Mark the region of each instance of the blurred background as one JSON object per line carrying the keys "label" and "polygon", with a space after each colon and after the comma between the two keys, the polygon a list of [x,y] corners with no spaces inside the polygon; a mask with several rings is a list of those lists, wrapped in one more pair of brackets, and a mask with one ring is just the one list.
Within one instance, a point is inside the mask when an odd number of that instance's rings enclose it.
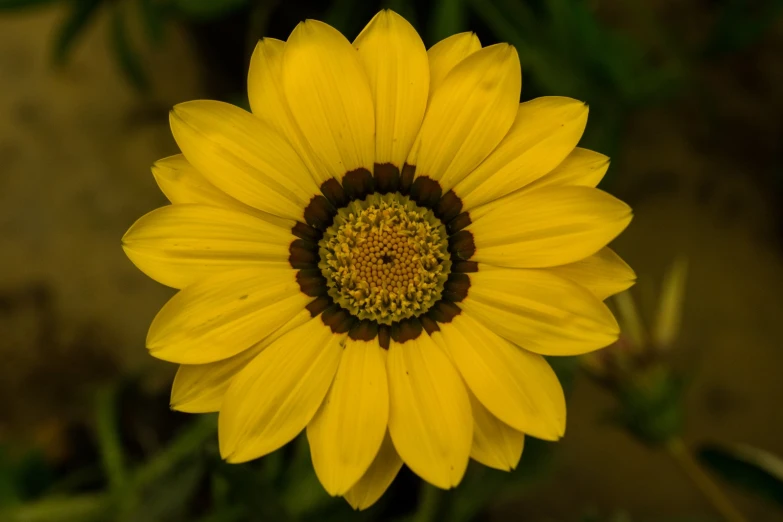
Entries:
{"label": "blurred background", "polygon": [[[386,0],[0,0],[0,521],[218,522],[323,520],[604,522],[744,520],[783,521],[783,320],[783,0]],[[119,245],[122,234],[141,215],[166,203],[148,169],[156,159],[178,152],[168,129],[167,111],[176,103],[197,98],[221,99],[246,107],[245,81],[250,54],[260,36],[285,39],[299,20],[317,17],[353,38],[380,7],[393,8],[416,26],[427,46],[455,32],[475,30],[484,45],[506,40],[517,47],[523,67],[523,101],[541,95],[571,96],[590,103],[590,117],[582,145],[612,156],[612,165],[601,187],[631,204],[637,217],[613,247],[638,271],[638,285],[613,303],[625,331],[621,341],[595,358],[554,360],[569,397],[569,425],[566,437],[556,445],[528,439],[519,469],[509,474],[472,466],[459,489],[445,493],[423,485],[406,469],[375,508],[355,514],[343,500],[329,498],[316,481],[302,440],[258,462],[234,467],[219,461],[212,416],[188,416],[168,410],[168,394],[175,367],[149,358],[143,342],[152,317],[173,292],[147,278],[126,259]]]}

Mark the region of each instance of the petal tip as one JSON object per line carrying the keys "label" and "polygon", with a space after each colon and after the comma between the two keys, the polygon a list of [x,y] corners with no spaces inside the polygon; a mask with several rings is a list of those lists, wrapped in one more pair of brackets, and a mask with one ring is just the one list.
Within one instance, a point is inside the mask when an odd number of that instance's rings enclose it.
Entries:
{"label": "petal tip", "polygon": [[514,46],[510,44],[505,42],[494,44],[483,48],[482,50],[487,54],[494,54],[506,59],[510,58],[513,55],[517,55],[517,52]]}
{"label": "petal tip", "polygon": [[146,343],[146,347],[150,355],[156,358],[161,360],[168,361],[167,357],[165,354],[165,345],[161,343],[158,339],[152,341],[148,338]]}
{"label": "petal tip", "polygon": [[349,504],[354,511],[362,511],[374,504],[371,503],[367,503],[364,497],[358,499],[352,496],[346,496],[343,496],[344,500]]}
{"label": "petal tip", "polygon": [[169,124],[176,141],[177,133],[182,131],[182,127],[186,125],[185,119],[188,109],[185,105],[189,102],[184,102],[174,106],[169,112]]}
{"label": "petal tip", "polygon": [[231,459],[233,455],[233,449],[226,446],[222,443],[222,439],[220,439],[219,444],[219,451],[221,459],[228,463],[233,463]]}
{"label": "petal tip", "polygon": [[482,45],[478,36],[476,32],[470,31],[471,32],[465,33],[468,39],[468,46],[472,48],[481,49]]}
{"label": "petal tip", "polygon": [[289,41],[296,36],[300,36],[312,37],[319,34],[332,33],[336,33],[342,36],[342,34],[330,25],[322,21],[308,18],[298,23],[289,37]]}
{"label": "petal tip", "polygon": [[175,117],[182,117],[183,113],[187,111],[192,101],[184,101],[186,102],[181,102],[173,106],[169,112],[170,118]]}
{"label": "petal tip", "polygon": [[383,14],[384,18],[388,20],[404,21],[404,22],[408,23],[407,19],[392,9],[387,8],[380,11],[379,14]]}
{"label": "petal tip", "polygon": [[237,452],[234,452],[222,458],[228,463],[231,464],[239,464],[246,463],[254,458],[249,458],[245,456],[237,455]]}

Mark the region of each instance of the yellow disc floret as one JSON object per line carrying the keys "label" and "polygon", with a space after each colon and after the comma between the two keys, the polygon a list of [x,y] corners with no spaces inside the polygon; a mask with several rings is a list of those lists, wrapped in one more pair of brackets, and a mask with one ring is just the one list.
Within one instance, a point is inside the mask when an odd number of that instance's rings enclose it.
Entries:
{"label": "yellow disc floret", "polygon": [[374,194],[361,201],[355,201],[339,211],[332,225],[325,233],[319,245],[320,259],[319,267],[327,281],[330,296],[339,304],[361,319],[368,319],[387,324],[424,313],[439,299],[450,269],[446,229],[430,210],[419,207],[406,197],[396,193],[381,196]]}

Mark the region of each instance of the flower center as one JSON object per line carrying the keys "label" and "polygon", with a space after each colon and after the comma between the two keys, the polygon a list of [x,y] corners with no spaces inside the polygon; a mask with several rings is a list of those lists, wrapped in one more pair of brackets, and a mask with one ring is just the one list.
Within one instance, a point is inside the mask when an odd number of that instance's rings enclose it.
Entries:
{"label": "flower center", "polygon": [[353,201],[341,209],[319,243],[320,269],[326,280],[330,296],[344,308],[360,319],[370,319],[382,324],[387,324],[423,314],[440,299],[451,265],[445,228],[429,209],[419,207],[406,196],[394,193],[385,195],[373,194],[362,200]]}

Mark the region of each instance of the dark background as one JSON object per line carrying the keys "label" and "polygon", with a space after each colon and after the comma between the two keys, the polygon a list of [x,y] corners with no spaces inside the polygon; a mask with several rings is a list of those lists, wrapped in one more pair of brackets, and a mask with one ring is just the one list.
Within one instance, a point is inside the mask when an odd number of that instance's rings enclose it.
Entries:
{"label": "dark background", "polygon": [[[328,21],[352,39],[381,6],[394,8],[416,26],[427,46],[457,31],[474,30],[484,45],[506,40],[518,48],[523,70],[523,101],[541,95],[571,96],[590,103],[590,119],[581,145],[611,155],[613,163],[601,187],[631,204],[637,217],[613,247],[636,269],[640,281],[634,291],[644,314],[652,314],[662,275],[678,255],[689,261],[682,330],[668,363],[685,378],[683,439],[690,445],[742,443],[783,455],[783,347],[783,276],[781,250],[783,234],[783,1],[544,0],[321,1],[207,0],[0,0],[0,521],[127,520],[151,521],[354,520],[341,500],[330,501],[315,482],[300,444],[247,467],[220,464],[209,419],[168,411],[168,388],[175,368],[150,358],[143,345],[148,324],[172,291],[146,278],[123,256],[119,239],[136,218],[165,202],[148,170],[153,161],[176,152],[166,113],[175,103],[198,98],[222,99],[246,107],[246,68],[255,42],[264,35],[284,39],[302,18]],[[563,441],[552,445],[529,440],[519,469],[510,475],[473,469],[457,491],[437,495],[405,472],[378,507],[356,517],[363,520],[690,521],[719,520],[666,454],[640,444],[606,417],[615,400],[567,361],[559,365],[569,392],[569,429]],[[750,521],[781,521],[780,488],[764,496],[716,479]],[[111,482],[113,461],[131,470],[129,479]]]}

